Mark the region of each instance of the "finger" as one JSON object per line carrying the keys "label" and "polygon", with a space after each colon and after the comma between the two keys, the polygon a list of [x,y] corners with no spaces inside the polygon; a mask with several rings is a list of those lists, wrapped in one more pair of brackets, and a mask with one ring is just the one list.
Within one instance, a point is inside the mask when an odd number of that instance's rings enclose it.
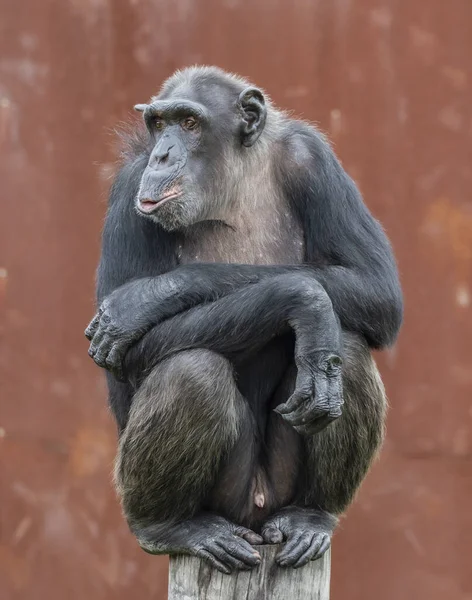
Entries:
{"label": "finger", "polygon": [[293,565],[300,557],[303,553],[307,551],[311,543],[313,537],[313,533],[305,533],[289,540],[283,549],[276,558],[276,560],[280,566],[286,566]]}
{"label": "finger", "polygon": [[337,403],[333,403],[330,408],[329,412],[329,416],[330,416],[333,421],[341,416],[342,416],[342,404]]}
{"label": "finger", "polygon": [[309,396],[305,393],[296,390],[289,399],[288,399],[286,403],[279,404],[274,410],[277,413],[283,416],[291,412],[300,406]]}
{"label": "finger", "polygon": [[122,364],[125,352],[125,347],[117,343],[114,343],[106,359],[106,367],[118,380],[123,380]]}
{"label": "finger", "polygon": [[330,535],[326,534],[325,534],[324,538],[316,554],[313,556],[312,560],[315,560],[321,558],[330,547],[331,543],[331,539]]}
{"label": "finger", "polygon": [[342,378],[338,377],[330,382],[329,389],[329,396],[330,414],[336,418],[341,416],[344,403],[343,392]]}
{"label": "finger", "polygon": [[315,378],[314,384],[310,384],[309,389],[305,388],[302,389],[306,391],[300,391],[296,389],[294,393],[286,403],[277,407],[279,414],[286,415],[284,414],[289,414],[295,411],[311,398],[315,397],[318,398],[328,398],[328,381],[326,376],[322,375],[317,375]]}
{"label": "finger", "polygon": [[93,356],[92,357],[96,364],[102,368],[106,368],[106,360],[112,344],[112,340],[106,335],[98,347],[97,347]]}
{"label": "finger", "polygon": [[91,342],[88,353],[93,358],[97,351],[103,339],[107,334],[105,329],[99,326],[94,335],[91,341]]}
{"label": "finger", "polygon": [[96,314],[85,330],[85,336],[88,340],[92,340],[93,337],[98,327],[100,318],[98,314]]}
{"label": "finger", "polygon": [[[295,427],[304,426],[328,416],[333,420],[342,415],[342,393],[341,378],[337,381],[328,378],[324,376],[317,376],[315,383],[315,396],[303,403],[295,410],[282,416],[289,424]],[[313,433],[320,429],[316,426],[307,428]],[[327,425],[330,421],[324,424],[322,428]]]}
{"label": "finger", "polygon": [[262,529],[262,536],[265,542],[269,544],[278,544],[282,542],[284,538],[283,534],[275,525],[270,525]]}
{"label": "finger", "polygon": [[297,568],[301,567],[306,564],[316,556],[322,543],[323,543],[326,534],[315,534],[313,537],[309,546],[307,549],[293,565],[293,568]]}
{"label": "finger", "polygon": [[231,574],[231,569],[219,560],[209,552],[205,550],[200,550],[197,555],[202,558],[206,560],[215,568],[225,574]]}
{"label": "finger", "polygon": [[313,398],[303,405],[296,411],[283,415],[284,420],[291,425],[294,426],[304,425],[310,422],[325,416],[327,411],[319,407],[317,399]]}
{"label": "finger", "polygon": [[310,422],[304,425],[294,427],[297,432],[301,435],[306,436],[311,436],[321,431],[329,425],[335,419],[327,415],[323,417]]}

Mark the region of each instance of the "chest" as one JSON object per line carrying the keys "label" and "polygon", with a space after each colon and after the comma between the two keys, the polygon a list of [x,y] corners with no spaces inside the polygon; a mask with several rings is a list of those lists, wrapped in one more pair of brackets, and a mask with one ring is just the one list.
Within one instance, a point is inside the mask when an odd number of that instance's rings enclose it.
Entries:
{"label": "chest", "polygon": [[232,214],[230,221],[214,221],[201,223],[192,227],[183,238],[179,247],[179,259],[181,263],[208,262],[218,262],[252,264],[297,264],[303,261],[305,252],[303,230],[285,202],[268,193],[252,202],[248,202]]}

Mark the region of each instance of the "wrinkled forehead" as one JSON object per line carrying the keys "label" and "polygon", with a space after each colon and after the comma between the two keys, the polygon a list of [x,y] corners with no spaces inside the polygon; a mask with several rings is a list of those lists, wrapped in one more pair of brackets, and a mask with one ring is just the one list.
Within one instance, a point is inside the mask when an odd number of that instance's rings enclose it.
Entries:
{"label": "wrinkled forehead", "polygon": [[188,100],[203,105],[209,112],[213,116],[222,116],[234,112],[238,99],[241,90],[227,84],[204,78],[206,79],[180,83],[170,89],[165,89],[154,99],[159,100]]}

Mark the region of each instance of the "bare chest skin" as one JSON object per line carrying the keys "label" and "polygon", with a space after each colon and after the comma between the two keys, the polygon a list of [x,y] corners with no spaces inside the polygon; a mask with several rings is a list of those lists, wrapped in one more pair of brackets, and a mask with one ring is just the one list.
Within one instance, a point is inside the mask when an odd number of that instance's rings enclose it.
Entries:
{"label": "bare chest skin", "polygon": [[180,263],[213,262],[252,264],[300,264],[304,257],[304,241],[301,227],[282,200],[263,194],[262,197],[246,204],[242,202],[240,208],[223,221],[208,221],[194,225],[186,231],[179,248],[179,259]]}

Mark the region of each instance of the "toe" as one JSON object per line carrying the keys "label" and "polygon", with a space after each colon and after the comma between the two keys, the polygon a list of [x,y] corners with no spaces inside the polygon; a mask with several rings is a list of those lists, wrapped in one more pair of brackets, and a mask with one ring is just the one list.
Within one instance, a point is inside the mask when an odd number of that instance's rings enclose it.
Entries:
{"label": "toe", "polygon": [[280,566],[293,566],[299,559],[309,548],[313,537],[313,533],[304,533],[287,541],[286,545],[276,558],[276,560]]}
{"label": "toe", "polygon": [[306,551],[302,553],[302,554],[298,559],[293,565],[294,568],[298,568],[303,566],[306,564],[316,556],[319,549],[324,540],[325,536],[324,534],[318,534],[314,535],[309,546]]}
{"label": "toe", "polygon": [[313,559],[317,559],[322,557],[330,547],[331,543],[331,537],[327,534],[325,534],[323,539],[317,552],[313,557]]}
{"label": "toe", "polygon": [[264,541],[268,544],[280,544],[283,540],[283,535],[281,531],[276,527],[271,525],[272,526],[268,526],[262,530],[262,536]]}
{"label": "toe", "polygon": [[218,552],[218,557],[236,568],[242,568],[242,565],[246,565],[250,568],[258,565],[261,560],[260,554],[247,542],[241,538],[233,538],[233,540],[217,540],[215,543],[215,551]]}
{"label": "toe", "polygon": [[256,534],[254,531],[242,527],[238,527],[234,533],[252,545],[261,545],[264,541],[261,535]]}
{"label": "toe", "polygon": [[204,559],[208,562],[215,568],[221,572],[225,574],[231,574],[231,568],[225,564],[210,552],[206,550],[200,550],[197,555]]}

